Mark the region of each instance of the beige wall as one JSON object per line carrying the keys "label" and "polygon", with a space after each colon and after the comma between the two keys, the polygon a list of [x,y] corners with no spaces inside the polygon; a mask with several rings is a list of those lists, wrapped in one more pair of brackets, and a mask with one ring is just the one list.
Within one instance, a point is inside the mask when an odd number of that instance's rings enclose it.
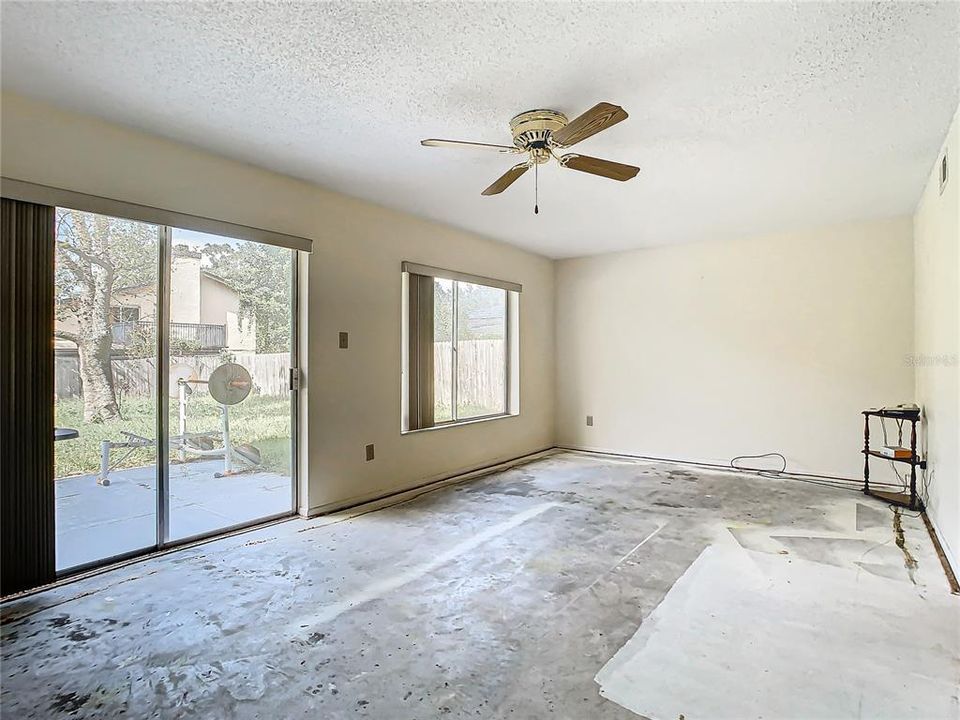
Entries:
{"label": "beige wall", "polygon": [[156,321],[156,295],[157,289],[155,284],[151,282],[149,285],[129,290],[118,290],[113,293],[113,305],[118,306],[138,307],[140,312],[140,321]]}
{"label": "beige wall", "polygon": [[[862,476],[862,408],[912,401],[913,371],[906,361],[913,344],[912,239],[909,217],[774,236],[676,246],[558,262],[556,282],[558,442],[563,445],[724,464],[737,455],[778,451],[787,456],[791,470]],[[595,417],[594,427],[584,425],[588,413]]]}
{"label": "beige wall", "polygon": [[[302,502],[315,510],[381,495],[433,479],[545,448],[553,444],[553,264],[547,259],[464,232],[395,212],[182,145],[9,95],[2,96],[2,173],[13,178],[314,238],[314,252],[301,264],[310,295],[304,298],[305,414],[308,425],[302,456],[308,463],[308,493],[301,493]],[[520,374],[523,412],[517,417],[400,436],[400,341],[401,263],[403,259],[522,283]],[[337,350],[338,331],[349,331],[350,349]],[[364,445],[376,444],[376,460],[364,462]]]}
{"label": "beige wall", "polygon": [[228,313],[239,313],[240,305],[238,292],[221,282],[204,274],[200,273],[198,268],[199,288],[199,323],[225,325]]}
{"label": "beige wall", "polygon": [[[201,260],[199,256],[174,254],[171,260],[171,273],[170,286],[171,290],[170,311],[170,321],[174,323],[196,323],[201,322],[201,281],[200,264]],[[7,165],[5,161],[3,165],[5,173]]]}
{"label": "beige wall", "polygon": [[200,273],[200,323],[225,325],[227,349],[235,351],[256,351],[256,323],[254,317],[240,317],[240,297],[238,292],[224,283],[206,274]]}
{"label": "beige wall", "polygon": [[960,571],[960,413],[960,368],[958,364],[960,328],[960,254],[957,247],[960,242],[960,109],[958,109],[944,145],[950,166],[948,183],[941,195],[939,187],[938,161],[932,172],[914,218],[915,256],[915,331],[916,399],[923,408],[929,488],[929,513],[954,568]]}

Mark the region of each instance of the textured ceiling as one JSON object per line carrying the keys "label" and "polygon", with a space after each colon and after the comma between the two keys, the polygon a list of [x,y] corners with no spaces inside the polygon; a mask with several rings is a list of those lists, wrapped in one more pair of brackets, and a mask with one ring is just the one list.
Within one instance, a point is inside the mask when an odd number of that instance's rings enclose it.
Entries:
{"label": "textured ceiling", "polygon": [[[958,102],[960,3],[662,3],[572,4],[443,2],[427,4],[2,2],[2,87],[191,144],[408,212],[446,222],[554,257],[780,230],[912,211]],[[573,116],[602,100],[622,105],[631,118],[575,148],[585,153],[641,166],[641,174],[625,184],[547,165],[540,174],[540,216],[533,216],[533,175],[529,173],[501,196],[482,198],[479,192],[516,160],[484,152],[421,148],[418,141],[426,136],[509,143],[508,118],[523,110],[548,106]]]}

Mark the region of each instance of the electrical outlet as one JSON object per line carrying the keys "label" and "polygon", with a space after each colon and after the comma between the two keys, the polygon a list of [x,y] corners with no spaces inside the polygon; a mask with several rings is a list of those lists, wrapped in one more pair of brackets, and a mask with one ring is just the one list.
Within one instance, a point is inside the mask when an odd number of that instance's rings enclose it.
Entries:
{"label": "electrical outlet", "polygon": [[591,415],[587,415],[586,418],[586,425],[592,427],[594,424],[594,417]]}
{"label": "electrical outlet", "polygon": [[339,332],[339,349],[348,349],[348,332]]}
{"label": "electrical outlet", "polygon": [[365,446],[366,454],[366,461],[374,460],[375,453],[374,450],[374,444],[369,444]]}

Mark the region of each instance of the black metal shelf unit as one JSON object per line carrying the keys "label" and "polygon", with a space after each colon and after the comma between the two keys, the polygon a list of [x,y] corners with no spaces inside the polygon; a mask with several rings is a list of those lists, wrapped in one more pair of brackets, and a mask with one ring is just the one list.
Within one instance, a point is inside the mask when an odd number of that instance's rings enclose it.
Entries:
{"label": "black metal shelf unit", "polygon": [[[920,458],[917,451],[917,424],[920,420],[920,410],[913,408],[881,408],[864,410],[864,446],[862,452],[864,456],[864,477],[863,492],[896,505],[919,511],[924,510],[923,502],[917,493],[917,468],[926,469],[926,461]],[[892,458],[870,448],[870,427],[869,423],[871,416],[883,419],[892,419],[902,422],[910,422],[910,458]],[[870,473],[869,462],[871,457],[896,462],[910,464],[910,479],[909,494],[905,492],[899,493],[881,491],[871,488],[869,482]]]}

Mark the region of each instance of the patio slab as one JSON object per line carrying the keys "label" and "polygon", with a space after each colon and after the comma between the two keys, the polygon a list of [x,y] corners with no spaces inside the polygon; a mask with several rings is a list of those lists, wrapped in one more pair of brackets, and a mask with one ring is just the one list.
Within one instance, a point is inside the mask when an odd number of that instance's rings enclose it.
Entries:
{"label": "patio slab", "polygon": [[[56,480],[57,571],[128,552],[154,546],[156,541],[156,471],[153,465],[112,471],[109,486],[97,485],[95,475],[73,476]],[[290,476],[267,472],[253,472],[220,478],[214,476],[224,468],[220,459],[170,465],[170,540],[180,540],[238,524],[291,511],[293,506]]]}

